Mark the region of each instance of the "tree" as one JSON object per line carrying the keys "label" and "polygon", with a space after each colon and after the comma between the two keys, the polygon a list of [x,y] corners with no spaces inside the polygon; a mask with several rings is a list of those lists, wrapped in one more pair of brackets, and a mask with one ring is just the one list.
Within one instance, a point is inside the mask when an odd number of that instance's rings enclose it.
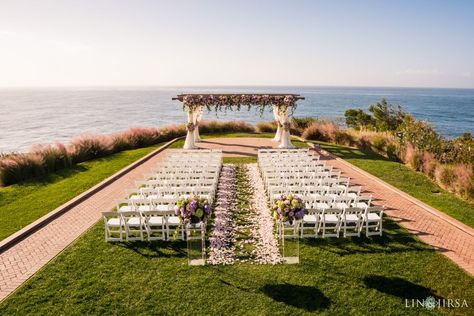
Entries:
{"label": "tree", "polygon": [[373,117],[377,131],[393,131],[397,130],[404,121],[405,117],[408,114],[402,110],[401,106],[395,106],[386,102],[388,101],[384,98],[375,104],[370,105],[369,110],[373,115]]}
{"label": "tree", "polygon": [[374,125],[374,121],[371,115],[367,113],[361,109],[349,109],[345,111],[345,121],[347,126],[353,128],[357,130],[359,130],[362,128],[370,128]]}

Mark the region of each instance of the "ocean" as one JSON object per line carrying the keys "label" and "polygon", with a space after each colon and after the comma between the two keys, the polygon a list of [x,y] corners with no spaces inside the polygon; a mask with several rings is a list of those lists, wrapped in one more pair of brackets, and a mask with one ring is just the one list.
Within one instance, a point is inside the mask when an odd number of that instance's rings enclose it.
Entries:
{"label": "ocean", "polygon": [[[50,143],[58,141],[66,143],[75,136],[86,133],[112,133],[134,126],[151,126],[160,127],[168,124],[185,122],[185,114],[182,110],[181,103],[170,99],[180,93],[243,92],[270,93],[299,93],[307,99],[299,102],[294,116],[314,116],[328,118],[341,118],[347,108],[366,108],[371,104],[385,97],[391,104],[399,104],[417,118],[425,120],[434,125],[441,134],[447,137],[455,137],[465,132],[474,133],[474,89],[383,88],[341,87],[183,87],[176,88],[145,87],[141,88],[70,88],[0,89],[0,152],[27,151],[32,145]],[[239,112],[221,113],[205,113],[203,118],[225,120],[243,119],[253,124],[259,121],[274,119],[269,111],[261,116],[252,109],[249,113],[246,108]]]}

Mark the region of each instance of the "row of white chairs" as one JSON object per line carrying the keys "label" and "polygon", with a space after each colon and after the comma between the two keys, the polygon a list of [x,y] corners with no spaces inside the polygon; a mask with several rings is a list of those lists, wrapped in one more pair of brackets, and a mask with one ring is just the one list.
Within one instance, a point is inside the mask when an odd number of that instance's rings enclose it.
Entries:
{"label": "row of white chairs", "polygon": [[[216,192],[218,178],[222,164],[222,152],[211,150],[170,150],[167,156],[155,167],[151,173],[146,174],[145,180],[136,182],[136,189],[126,190],[127,199],[117,200],[115,210],[102,213],[105,226],[105,241],[123,241],[144,240],[146,236],[150,240],[172,240],[176,228],[181,225],[179,217],[175,215],[174,208],[179,198],[194,196],[206,197],[211,204]],[[184,229],[180,229],[178,239],[185,239]],[[201,230],[205,230],[205,222],[197,225]]]}
{"label": "row of white chairs", "polygon": [[[350,186],[350,178],[341,177],[340,171],[335,170],[319,160],[320,157],[307,150],[286,150],[281,153],[277,150],[258,152],[258,158],[259,166],[262,174],[269,199],[272,204],[283,195],[293,194],[299,196],[304,200],[309,213],[302,219],[302,225],[311,227],[311,233],[307,234],[307,228],[301,230],[301,237],[317,237],[320,231],[323,237],[338,236],[341,228],[347,237],[347,228],[353,226],[354,234],[360,237],[360,232],[365,226],[367,236],[382,234],[382,227],[383,207],[372,207],[372,195],[361,195],[362,186]],[[333,234],[328,234],[327,230],[332,230]]]}
{"label": "row of white chairs", "polygon": [[374,206],[366,208],[348,207],[343,209],[330,207],[321,210],[317,209],[309,209],[309,213],[305,215],[302,221],[300,231],[301,237],[311,237],[315,238],[320,236],[323,237],[339,237],[342,230],[343,237],[355,236],[360,237],[361,231],[365,229],[366,236],[378,235],[382,235],[382,223],[381,219],[384,211],[383,207]]}

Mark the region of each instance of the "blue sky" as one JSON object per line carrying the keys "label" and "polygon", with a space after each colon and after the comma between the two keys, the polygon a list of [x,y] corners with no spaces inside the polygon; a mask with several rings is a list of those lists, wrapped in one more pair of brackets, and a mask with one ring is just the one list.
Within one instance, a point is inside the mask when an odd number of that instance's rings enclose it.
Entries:
{"label": "blue sky", "polygon": [[57,86],[224,85],[333,85],[358,86],[459,87],[474,88],[474,1],[246,1],[152,1],[88,0],[74,1],[0,0],[0,86]]}

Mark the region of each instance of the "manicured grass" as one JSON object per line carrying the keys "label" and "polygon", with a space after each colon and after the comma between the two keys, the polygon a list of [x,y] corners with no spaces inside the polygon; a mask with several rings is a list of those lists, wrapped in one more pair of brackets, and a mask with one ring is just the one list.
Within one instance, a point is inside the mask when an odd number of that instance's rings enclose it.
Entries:
{"label": "manicured grass", "polygon": [[121,152],[107,157],[93,160],[76,165],[71,168],[61,170],[38,179],[2,188],[0,188],[0,241],[83,192],[140,158],[162,145],[162,144],[149,147]]}
{"label": "manicured grass", "polygon": [[[306,239],[301,241],[300,264],[292,265],[263,266],[245,263],[232,266],[214,266],[192,267],[187,265],[185,242],[140,242],[111,244],[103,241],[103,223],[97,224],[76,243],[61,254],[0,305],[0,315],[24,315],[29,314],[64,315],[159,315],[163,314],[176,315],[289,315],[308,314],[317,312],[329,315],[382,315],[411,315],[447,313],[447,308],[431,312],[423,308],[405,308],[405,299],[433,297],[466,299],[470,306],[474,303],[474,279],[444,257],[387,219],[385,224],[383,237],[340,239]],[[459,314],[470,314],[468,309],[450,310]]]}
{"label": "manicured grass", "polygon": [[356,166],[368,172],[394,186],[429,205],[451,216],[469,226],[474,228],[474,204],[464,200],[441,188],[422,173],[414,171],[400,163],[392,161],[376,153],[322,142],[318,142],[322,148],[346,160]]}
{"label": "manicured grass", "polygon": [[[412,315],[446,313],[469,314],[470,309],[443,309],[432,311],[422,308],[405,308],[405,299],[423,299],[429,296],[448,299],[466,299],[470,307],[474,302],[474,279],[444,256],[438,253],[390,220],[386,218],[384,222],[384,236],[367,238],[305,239],[301,241],[300,264],[294,265],[261,266],[247,263],[230,266],[217,266],[191,267],[187,265],[186,244],[180,241],[160,242],[106,243],[103,239],[103,222],[99,223],[28,281],[21,288],[0,304],[0,315],[46,314],[87,315],[131,314],[228,315],[236,314],[261,315],[282,314],[286,315],[319,313],[330,315],[367,314],[378,315],[382,314]],[[249,157],[233,158],[234,163],[246,163]]]}

